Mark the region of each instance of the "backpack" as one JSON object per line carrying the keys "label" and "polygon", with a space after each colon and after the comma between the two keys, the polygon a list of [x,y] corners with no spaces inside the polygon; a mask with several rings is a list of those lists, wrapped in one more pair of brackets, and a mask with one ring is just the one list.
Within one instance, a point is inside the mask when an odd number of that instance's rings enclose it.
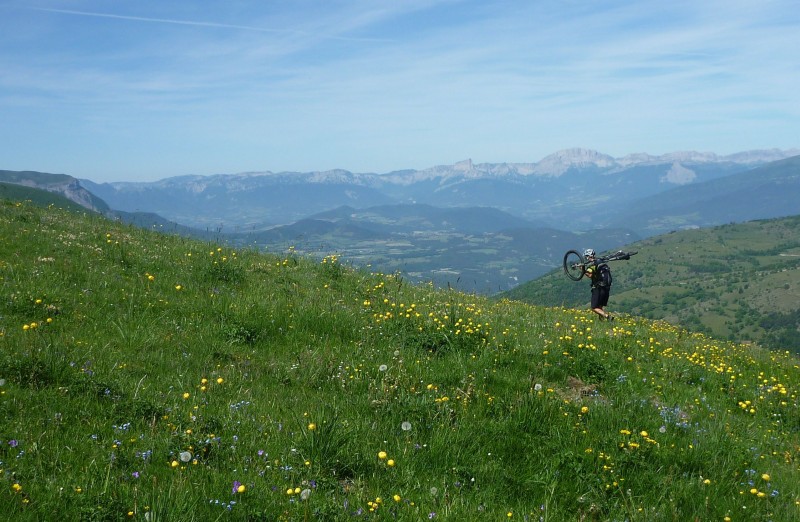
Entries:
{"label": "backpack", "polygon": [[598,266],[599,274],[598,282],[598,286],[605,287],[610,287],[613,280],[610,268],[607,264],[602,264]]}

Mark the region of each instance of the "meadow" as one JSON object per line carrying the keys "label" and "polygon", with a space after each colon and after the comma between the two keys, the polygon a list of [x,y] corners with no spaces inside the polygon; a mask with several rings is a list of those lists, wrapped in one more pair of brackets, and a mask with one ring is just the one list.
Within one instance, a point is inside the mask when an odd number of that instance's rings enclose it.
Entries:
{"label": "meadow", "polygon": [[263,254],[254,248],[239,250],[114,223],[94,215],[8,200],[0,202],[0,494],[0,511],[11,520],[81,520],[214,521],[299,520],[788,521],[800,518],[800,358],[790,353],[721,341],[668,324],[625,315],[612,322],[599,322],[588,310],[536,306],[409,283],[400,276],[353,269],[336,254],[318,260],[289,253]]}

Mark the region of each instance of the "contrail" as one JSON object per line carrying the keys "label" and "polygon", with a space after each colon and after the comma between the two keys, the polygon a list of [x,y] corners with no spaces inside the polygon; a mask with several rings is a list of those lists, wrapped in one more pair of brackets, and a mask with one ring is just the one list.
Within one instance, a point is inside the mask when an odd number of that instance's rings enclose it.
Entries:
{"label": "contrail", "polygon": [[[73,15],[117,19],[143,22],[218,28],[234,29],[270,33],[280,33],[311,34],[303,31],[274,29],[251,26],[208,22],[144,17],[72,10],[49,8],[28,7],[28,9],[40,11]],[[370,41],[375,42],[388,40],[376,38],[356,38],[333,36],[326,37],[330,39],[349,41]]]}
{"label": "contrail", "polygon": [[92,12],[61,9],[29,7],[29,9],[47,12],[96,17],[146,22],[153,23],[161,23],[181,25],[198,26],[221,28],[237,29],[264,32],[291,32],[284,30],[279,30],[248,26],[207,22],[203,22],[180,20],[143,17]]}

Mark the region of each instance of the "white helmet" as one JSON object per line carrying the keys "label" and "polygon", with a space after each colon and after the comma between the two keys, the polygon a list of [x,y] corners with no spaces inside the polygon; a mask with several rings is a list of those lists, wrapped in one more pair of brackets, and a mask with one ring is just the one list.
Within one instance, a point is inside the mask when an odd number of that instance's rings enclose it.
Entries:
{"label": "white helmet", "polygon": [[588,248],[584,251],[584,257],[595,257],[595,253],[594,249]]}

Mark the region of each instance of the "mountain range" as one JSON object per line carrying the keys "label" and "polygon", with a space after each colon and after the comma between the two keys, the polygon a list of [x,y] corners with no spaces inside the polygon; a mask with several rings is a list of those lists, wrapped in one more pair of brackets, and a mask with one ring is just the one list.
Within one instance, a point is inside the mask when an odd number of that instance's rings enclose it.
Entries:
{"label": "mountain range", "polygon": [[[179,176],[152,182],[128,182],[98,183],[83,179],[80,184],[114,209],[129,212],[151,212],[180,224],[201,229],[262,230],[279,225],[286,225],[319,213],[345,206],[360,209],[381,205],[404,204],[424,204],[436,207],[491,207],[546,226],[571,229],[612,226],[621,209],[650,196],[658,195],[678,187],[695,185],[748,170],[800,154],[800,150],[751,151],[725,156],[710,153],[680,152],[658,156],[638,154],[617,158],[587,149],[570,149],[555,153],[536,163],[513,163],[475,164],[471,160],[420,170],[406,170],[380,174],[362,174],[341,170],[321,172],[256,172],[207,176]],[[651,234],[663,232],[665,228],[657,223],[650,223],[636,233]]]}
{"label": "mountain range", "polygon": [[634,154],[619,158],[586,149],[570,149],[553,154],[536,163],[475,164],[470,159],[455,164],[378,174],[362,174],[341,170],[322,172],[269,172],[172,177],[158,181],[100,183],[59,174],[0,171],[0,180],[58,192],[92,210],[139,226],[245,246],[320,255],[336,253],[353,263],[389,272],[399,271],[414,279],[485,293],[503,291],[542,275],[559,266],[564,250],[591,246],[599,250],[619,248],[634,241],[672,231],[800,214],[800,150],[752,151],[723,156],[711,153],[679,152],[658,156]]}

